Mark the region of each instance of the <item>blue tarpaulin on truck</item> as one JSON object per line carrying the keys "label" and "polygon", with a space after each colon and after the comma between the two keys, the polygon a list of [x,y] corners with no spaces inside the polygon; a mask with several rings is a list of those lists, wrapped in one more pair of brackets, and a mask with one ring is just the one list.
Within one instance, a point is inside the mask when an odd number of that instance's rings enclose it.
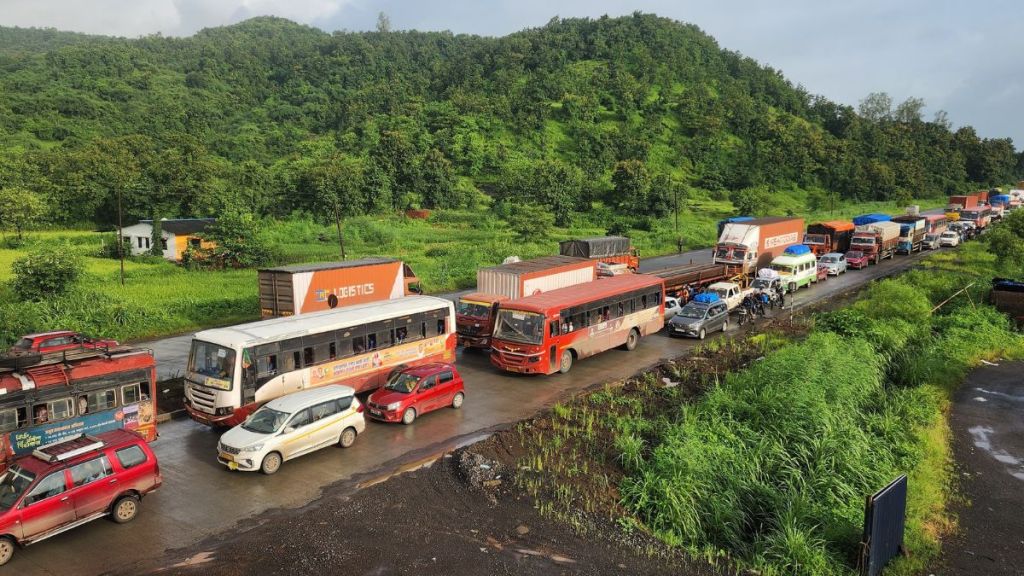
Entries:
{"label": "blue tarpaulin on truck", "polygon": [[886,214],[878,213],[860,215],[852,219],[855,226],[861,226],[880,222],[889,221],[891,220],[891,216]]}
{"label": "blue tarpaulin on truck", "polygon": [[796,256],[807,254],[811,252],[810,247],[802,244],[797,245],[793,245],[786,248],[784,252],[786,254]]}

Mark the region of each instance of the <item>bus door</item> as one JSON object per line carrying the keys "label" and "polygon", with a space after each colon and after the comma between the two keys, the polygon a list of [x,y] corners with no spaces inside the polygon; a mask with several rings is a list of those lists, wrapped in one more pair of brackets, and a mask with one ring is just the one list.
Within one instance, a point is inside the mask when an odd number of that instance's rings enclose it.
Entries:
{"label": "bus door", "polygon": [[549,336],[546,340],[549,345],[549,367],[559,366],[558,337],[561,333],[560,326],[561,320],[557,317],[550,319],[549,322]]}

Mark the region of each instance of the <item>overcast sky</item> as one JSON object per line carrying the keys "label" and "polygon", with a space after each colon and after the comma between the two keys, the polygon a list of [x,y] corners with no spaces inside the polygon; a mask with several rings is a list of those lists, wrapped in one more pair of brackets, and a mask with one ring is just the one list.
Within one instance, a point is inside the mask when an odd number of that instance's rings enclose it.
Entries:
{"label": "overcast sky", "polygon": [[1013,137],[1018,150],[1024,147],[1024,31],[1024,2],[1009,0],[785,0],[778,2],[750,0],[691,1],[687,0],[345,0],[0,0],[0,23],[134,37],[159,32],[165,35],[189,35],[202,28],[230,24],[257,15],[276,15],[331,31],[373,29],[379,12],[387,13],[394,29],[444,30],[494,36],[543,25],[553,17],[623,15],[639,10],[693,23],[717,39],[722,47],[738,51],[782,71],[792,82],[802,84],[811,92],[854,106],[869,92],[886,91],[898,102],[912,96],[925,99],[929,119],[935,110],[945,109],[954,125],[972,124],[983,137]]}

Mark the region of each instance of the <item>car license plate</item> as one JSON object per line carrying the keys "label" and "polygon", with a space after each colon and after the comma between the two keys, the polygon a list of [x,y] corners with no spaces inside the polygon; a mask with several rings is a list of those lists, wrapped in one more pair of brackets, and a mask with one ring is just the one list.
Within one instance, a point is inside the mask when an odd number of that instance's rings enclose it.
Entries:
{"label": "car license plate", "polygon": [[381,416],[382,415],[381,411],[374,409],[371,408],[369,411],[370,411],[371,415],[377,416]]}
{"label": "car license plate", "polygon": [[229,470],[236,470],[238,469],[238,465],[237,463],[233,461],[229,461],[228,464]]}
{"label": "car license plate", "polygon": [[222,459],[228,462],[232,462],[233,464],[234,459],[232,455],[224,453],[220,454],[221,459]]}

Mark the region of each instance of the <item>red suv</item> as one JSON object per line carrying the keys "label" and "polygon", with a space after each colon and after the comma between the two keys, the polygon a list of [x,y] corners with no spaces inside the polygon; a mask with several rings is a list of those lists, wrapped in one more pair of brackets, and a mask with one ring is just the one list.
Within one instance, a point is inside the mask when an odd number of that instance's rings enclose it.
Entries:
{"label": "red suv", "polygon": [[26,335],[19,339],[9,350],[9,354],[23,354],[30,353],[43,354],[83,348],[88,349],[98,349],[115,348],[118,344],[117,340],[103,339],[95,340],[76,332],[66,330]]}
{"label": "red suv", "polygon": [[161,486],[162,481],[156,457],[141,436],[129,431],[115,430],[94,436],[82,435],[36,449],[34,453],[17,459],[0,478],[0,565],[7,563],[14,554],[16,546],[32,544],[108,514],[117,523],[129,522],[136,516],[141,498]]}
{"label": "red suv", "polygon": [[431,363],[398,370],[392,373],[384,387],[380,388],[368,397],[367,412],[371,418],[388,422],[400,422],[410,424],[419,416],[437,409],[450,406],[457,409],[462,406],[465,394],[463,380],[453,365],[448,363]]}

